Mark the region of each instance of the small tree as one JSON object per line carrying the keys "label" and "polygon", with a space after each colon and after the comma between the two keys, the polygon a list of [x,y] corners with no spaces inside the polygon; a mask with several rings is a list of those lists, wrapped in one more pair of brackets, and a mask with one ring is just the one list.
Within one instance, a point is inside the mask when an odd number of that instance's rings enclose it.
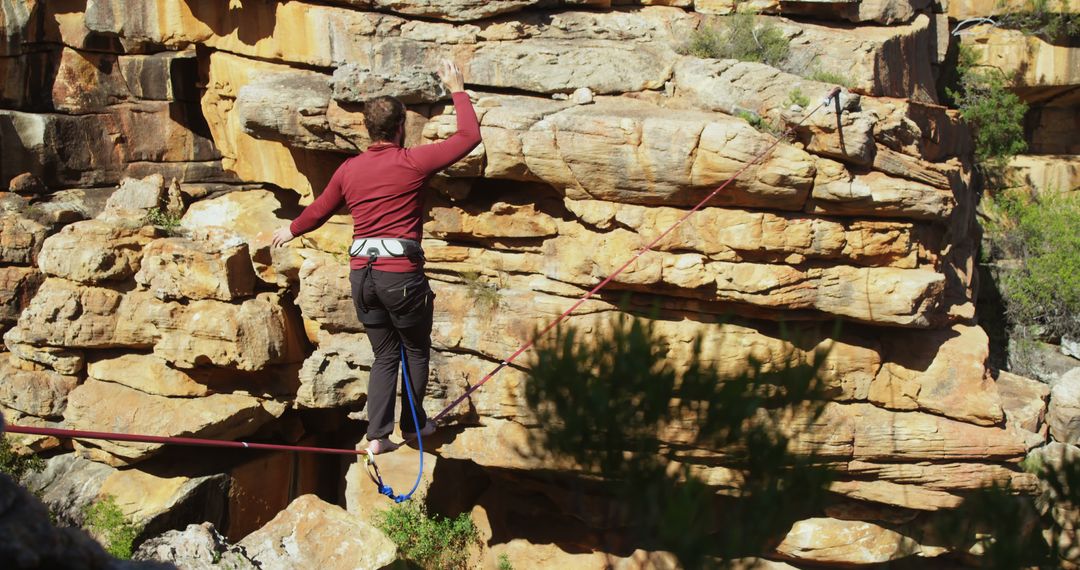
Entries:
{"label": "small tree", "polygon": [[[555,336],[539,342],[525,394],[530,407],[535,410],[540,428],[534,434],[530,453],[546,459],[572,462],[588,475],[601,477],[613,500],[606,519],[628,529],[639,546],[673,552],[686,569],[723,565],[721,559],[760,554],[780,540],[795,520],[820,507],[832,474],[813,454],[797,455],[790,450],[791,437],[822,413],[824,389],[818,375],[825,354],[817,353],[806,363],[791,357],[783,366],[770,368],[750,359],[743,373],[727,378],[702,360],[700,341],[694,344],[689,364],[681,372],[662,356],[661,343],[648,322],[621,317],[614,320],[609,332],[585,338],[572,328],[558,330]],[[731,466],[742,474],[741,481],[725,498],[699,478],[692,467],[693,450],[721,450]]]}

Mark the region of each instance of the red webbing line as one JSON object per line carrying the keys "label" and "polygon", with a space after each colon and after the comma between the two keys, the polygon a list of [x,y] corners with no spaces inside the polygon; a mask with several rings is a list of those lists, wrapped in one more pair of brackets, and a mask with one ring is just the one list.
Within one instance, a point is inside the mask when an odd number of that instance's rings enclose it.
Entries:
{"label": "red webbing line", "polygon": [[551,330],[596,293],[626,269],[645,253],[650,250],[732,182],[740,175],[763,158],[791,132],[833,98],[838,96],[839,88],[834,88],[826,99],[802,118],[799,122],[789,128],[762,152],[709,194],[673,224],[592,289],[527,342],[463,394],[443,409],[432,421],[439,422],[448,412],[466,399],[500,371],[511,363],[521,354],[533,346],[539,338]]}
{"label": "red webbing line", "polygon": [[6,425],[3,431],[12,433],[60,437],[66,438],[94,439],[148,443],[157,443],[169,445],[180,445],[210,447],[237,448],[347,455],[367,455],[367,450],[354,450],[246,442],[180,437],[173,437],[63,429]]}

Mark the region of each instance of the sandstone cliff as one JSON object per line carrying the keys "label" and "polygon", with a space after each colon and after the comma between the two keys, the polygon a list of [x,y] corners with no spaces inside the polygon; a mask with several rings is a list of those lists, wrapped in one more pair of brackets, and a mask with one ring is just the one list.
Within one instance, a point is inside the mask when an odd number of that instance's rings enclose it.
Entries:
{"label": "sandstone cliff", "polygon": [[[987,334],[975,324],[976,189],[973,185],[970,134],[956,112],[939,105],[937,79],[946,65],[950,20],[969,8],[922,0],[751,2],[791,42],[792,62],[784,66],[684,56],[683,44],[695,30],[734,10],[735,2],[710,0],[452,0],[224,1],[214,0],[0,0],[0,145],[0,326],[8,352],[0,354],[0,407],[11,423],[167,435],[354,445],[363,426],[345,416],[364,408],[370,350],[349,298],[344,251],[352,232],[344,215],[279,251],[269,248],[270,235],[320,192],[338,163],[367,146],[361,101],[383,93],[408,102],[407,143],[445,139],[454,129],[453,109],[429,71],[441,56],[463,67],[485,142],[432,183],[424,245],[437,298],[432,377],[424,407],[435,414],[674,220],[776,140],[776,129],[797,124],[840,77],[848,83],[838,105],[818,112],[713,201],[580,309],[571,324],[594,329],[621,310],[654,315],[668,358],[685,363],[693,339],[702,338],[705,359],[736,372],[752,356],[770,364],[828,346],[829,405],[805,440],[841,470],[830,509],[798,523],[770,556],[801,564],[858,565],[951,554],[930,532],[938,511],[954,508],[973,490],[1006,481],[1022,491],[1035,484],[1016,464],[1046,439],[1046,390],[1033,381],[989,370]],[[173,517],[158,530],[211,520],[236,541],[260,527],[298,495],[311,491],[369,513],[367,482],[330,459],[181,452],[154,444],[21,437],[29,448],[53,454],[46,490],[78,476],[58,472],[79,454],[105,469],[91,492],[120,495],[122,508],[145,523],[199,486],[218,510]],[[564,534],[537,532],[548,521],[569,521],[565,491],[529,476],[539,465],[514,451],[535,421],[523,399],[524,370],[511,366],[450,416],[453,436],[436,448],[435,484],[479,471],[487,482],[458,496],[490,540],[489,562],[504,552],[523,565],[603,564]],[[1009,63],[1024,69],[1033,93],[1047,94],[1043,123],[1075,119],[1076,49],[1037,46]],[[1013,164],[1039,186],[1059,178],[1076,187],[1075,147],[1047,127],[1036,128],[1032,149],[1059,158],[1021,157]],[[737,466],[716,449],[688,454],[720,489]],[[967,37],[992,59],[1016,46],[998,30]],[[117,478],[168,481],[169,491],[148,497]],[[836,319],[844,322],[840,338],[829,338]]]}

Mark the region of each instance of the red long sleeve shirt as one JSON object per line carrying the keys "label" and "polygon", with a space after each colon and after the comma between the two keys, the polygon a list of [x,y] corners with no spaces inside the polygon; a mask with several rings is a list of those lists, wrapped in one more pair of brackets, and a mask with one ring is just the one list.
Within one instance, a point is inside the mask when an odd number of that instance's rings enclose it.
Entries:
{"label": "red long sleeve shirt", "polygon": [[[452,94],[457,120],[457,133],[443,141],[407,149],[389,142],[373,143],[366,151],[345,161],[334,174],[323,193],[292,222],[289,228],[295,237],[319,228],[344,202],[351,213],[354,223],[354,238],[397,238],[421,241],[424,203],[421,189],[433,174],[461,159],[481,142],[478,120],[466,93],[457,92]],[[387,272],[409,272],[421,269],[421,265],[407,258],[379,257],[373,267]],[[353,270],[367,265],[367,257],[353,257],[350,264]]]}

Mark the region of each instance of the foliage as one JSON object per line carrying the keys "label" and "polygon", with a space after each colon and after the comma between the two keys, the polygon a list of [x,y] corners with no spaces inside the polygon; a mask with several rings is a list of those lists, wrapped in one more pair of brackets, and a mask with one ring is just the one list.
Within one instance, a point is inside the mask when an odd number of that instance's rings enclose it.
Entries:
{"label": "foliage", "polygon": [[[662,356],[663,350],[649,323],[620,316],[611,323],[610,331],[586,337],[574,329],[559,329],[556,335],[540,340],[524,394],[540,428],[533,434],[529,453],[550,460],[567,460],[603,480],[612,498],[608,520],[628,530],[643,548],[673,552],[685,568],[699,568],[717,564],[716,559],[758,554],[803,514],[821,506],[832,473],[810,453],[797,456],[788,451],[789,439],[821,415],[824,389],[817,375],[825,355],[817,352],[810,362],[789,361],[772,367],[750,360],[743,373],[726,377],[701,358],[701,341],[694,343],[689,361],[681,373]],[[696,449],[722,450],[742,476],[735,489],[722,498],[694,473],[691,457],[680,457],[680,452]],[[659,438],[677,432],[683,445],[668,444]]]}
{"label": "foliage", "polygon": [[758,114],[745,110],[740,109],[735,111],[735,116],[748,122],[753,127],[759,131],[766,133],[778,138],[785,132],[774,126]]}
{"label": "foliage", "polygon": [[84,528],[99,540],[108,552],[114,557],[125,560],[130,559],[133,552],[134,542],[141,529],[130,521],[119,508],[113,496],[107,495],[99,500],[86,506],[84,510]]}
{"label": "foliage", "polygon": [[1080,458],[1063,454],[1060,462],[1044,462],[1040,459],[1027,463],[1039,478],[1041,491],[1038,498],[1016,493],[1007,483],[980,490],[968,496],[959,508],[943,515],[939,522],[942,534],[953,543],[979,547],[983,554],[978,559],[979,567],[995,570],[1012,570],[1018,568],[1062,568],[1061,560],[1080,560],[1080,545],[1066,538],[1073,530],[1064,528],[1063,519],[1074,515],[1080,508]]}
{"label": "foliage", "polygon": [[855,80],[849,76],[839,73],[822,70],[818,68],[814,68],[806,77],[811,80],[834,85],[838,85],[849,88],[855,86]]}
{"label": "foliage", "polygon": [[[1080,37],[1080,14],[1073,13],[1069,5],[1069,0],[1027,0],[1021,9],[1006,11],[995,18],[999,27],[1021,30],[1024,34],[1037,36],[1050,43],[1067,43],[1075,45]],[[1000,2],[999,6],[1004,7],[1005,2]]]}
{"label": "foliage", "polygon": [[43,459],[35,454],[21,454],[17,453],[6,435],[0,435],[0,473],[4,473],[16,481],[21,481],[27,474],[32,473],[41,472],[46,467]]}
{"label": "foliage", "polygon": [[1063,335],[1080,336],[1080,194],[1047,192],[1039,196],[1031,196],[1021,190],[1002,191],[992,198],[987,209],[993,214],[987,226],[993,258],[1007,260],[999,264],[998,279],[1010,326],[1015,333],[1024,328],[1035,327],[1043,338],[1056,339]]}
{"label": "foliage", "polygon": [[706,25],[695,31],[680,51],[701,58],[728,59],[763,63],[777,67],[787,58],[790,52],[789,41],[780,29],[770,22],[759,23],[756,16],[753,12],[741,10],[729,16],[722,17],[719,29]]}
{"label": "foliage", "polygon": [[498,307],[500,299],[500,295],[498,287],[494,284],[486,283],[482,278],[479,272],[473,271],[466,271],[461,273],[461,277],[467,288],[468,295],[485,314],[494,310]]}
{"label": "foliage", "polygon": [[388,509],[377,513],[374,518],[375,525],[397,545],[403,557],[425,568],[448,569],[466,568],[468,564],[469,547],[479,543],[479,535],[468,513],[463,513],[453,519],[428,516],[426,509],[420,501],[406,501],[392,506]]}
{"label": "foliage", "polygon": [[180,226],[181,217],[179,214],[158,208],[152,208],[147,213],[145,223],[155,226],[163,230],[169,235],[176,235]]}
{"label": "foliage", "polygon": [[984,68],[976,65],[977,55],[969,47],[961,45],[958,59],[957,70],[959,74],[958,89],[946,89],[947,95],[960,111],[961,115],[974,131],[975,158],[991,181],[1000,177],[1000,173],[1010,158],[1026,150],[1027,146],[1024,136],[1023,121],[1028,107],[1016,94],[1009,91],[1003,74],[995,68]]}
{"label": "foliage", "polygon": [[810,99],[805,95],[802,92],[800,88],[796,87],[789,91],[788,96],[784,104],[786,107],[797,106],[804,108],[808,107],[810,103]]}
{"label": "foliage", "polygon": [[497,570],[513,570],[513,566],[511,563],[507,554],[504,553],[499,555],[497,563]]}

